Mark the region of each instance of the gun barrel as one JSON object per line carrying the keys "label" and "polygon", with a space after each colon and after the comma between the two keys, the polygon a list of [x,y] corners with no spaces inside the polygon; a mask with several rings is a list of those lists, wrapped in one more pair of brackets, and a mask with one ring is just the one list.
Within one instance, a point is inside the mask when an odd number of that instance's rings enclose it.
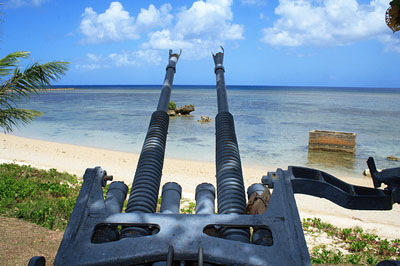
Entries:
{"label": "gun barrel", "polygon": [[[152,115],[147,133],[139,159],[132,185],[129,199],[127,204],[126,213],[134,212],[155,213],[157,202],[160,185],[165,152],[166,141],[169,121],[169,117],[167,113],[175,69],[180,54],[173,54],[171,50],[169,52],[169,62],[166,69],[166,74],[157,109]],[[123,237],[135,234],[135,228],[129,227],[122,230]]]}
{"label": "gun barrel", "polygon": [[[216,75],[216,81],[217,97],[218,109],[218,113],[225,112],[229,112],[226,89],[225,80],[224,74],[225,70],[223,66],[223,56],[224,56],[223,52],[220,52],[212,56],[214,60],[215,66],[214,71]],[[223,50],[222,46],[221,49]]]}
{"label": "gun barrel", "polygon": [[162,90],[160,96],[157,108],[157,111],[162,111],[167,112],[168,110],[168,106],[170,98],[172,85],[173,83],[174,75],[176,71],[176,65],[178,61],[179,57],[181,53],[181,49],[179,54],[173,54],[171,49],[170,51],[169,49],[169,63],[166,68],[166,73],[164,81]]}
{"label": "gun barrel", "polygon": [[[229,112],[226,90],[224,75],[223,58],[224,53],[220,52],[212,56],[214,57],[215,69],[217,88],[218,114],[216,117],[216,165],[217,191],[218,213],[229,214],[244,214],[246,206],[246,198],[239,151],[237,140],[235,132],[233,116]],[[224,238],[245,242],[249,242],[250,233],[248,229],[236,228],[227,228],[222,234]]]}

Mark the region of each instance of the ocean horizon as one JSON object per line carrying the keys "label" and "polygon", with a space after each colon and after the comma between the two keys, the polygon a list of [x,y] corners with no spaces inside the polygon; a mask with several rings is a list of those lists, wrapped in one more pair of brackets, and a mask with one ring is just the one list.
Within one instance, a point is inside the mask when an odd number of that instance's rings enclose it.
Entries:
{"label": "ocean horizon", "polygon": [[[400,158],[400,88],[365,88],[286,86],[228,86],[227,91],[230,111],[234,117],[237,137],[243,165],[274,166],[285,169],[289,165],[294,165],[310,167],[331,173],[359,176],[367,166],[365,162],[369,156],[373,156],[379,168],[399,167],[399,162],[390,161],[385,158],[392,155]],[[129,152],[140,153],[152,112],[156,109],[162,85],[58,85],[53,88],[75,88],[75,90],[56,90],[45,91],[23,103],[21,107],[42,111],[43,116],[29,124],[20,127],[12,134],[29,138]],[[199,123],[200,116],[208,116],[213,119],[217,113],[217,103],[215,85],[173,85],[171,98],[177,105],[194,104],[196,109],[191,116],[171,117],[167,139],[166,156],[173,158],[206,161],[215,161],[215,136],[214,121],[210,123]],[[356,154],[308,151],[308,133],[312,130],[327,130],[357,133]]]}
{"label": "ocean horizon", "polygon": [[[315,90],[322,91],[320,90],[331,91],[351,91],[355,92],[359,91],[368,92],[387,92],[400,93],[400,87],[369,87],[335,86],[309,86],[301,85],[297,86],[287,85],[226,85],[227,90],[280,90],[284,89],[289,90],[299,90],[304,89],[311,90]],[[137,85],[133,84],[97,84],[93,85],[77,84],[66,84],[62,85],[58,84],[59,85],[53,85],[50,89],[64,88],[77,89],[117,89],[115,88],[124,89],[133,89],[137,88],[154,89],[161,90],[162,85],[158,84],[141,84]],[[215,85],[211,85],[205,84],[201,85],[191,84],[181,84],[177,85],[173,84],[173,89],[185,89],[189,88],[194,89],[214,89],[217,87]]]}

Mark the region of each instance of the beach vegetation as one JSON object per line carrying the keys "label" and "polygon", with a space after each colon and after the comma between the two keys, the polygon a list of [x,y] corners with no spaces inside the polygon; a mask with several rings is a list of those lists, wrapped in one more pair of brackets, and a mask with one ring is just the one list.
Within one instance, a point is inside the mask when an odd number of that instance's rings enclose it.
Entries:
{"label": "beach vegetation", "polygon": [[19,218],[26,220],[53,230],[64,230],[74,207],[81,185],[78,180],[77,176],[59,172],[55,169],[45,170],[40,170],[30,166],[13,164],[0,164],[0,215]]}
{"label": "beach vegetation", "polygon": [[191,201],[186,199],[182,199],[181,202],[182,209],[181,207],[180,212],[180,213],[185,214],[194,214],[195,212],[196,205],[195,203]]}
{"label": "beach vegetation", "polygon": [[327,234],[332,241],[332,245],[324,244],[317,245],[309,248],[310,257],[313,264],[337,264],[370,265],[375,265],[380,261],[392,259],[395,260],[399,258],[400,250],[400,240],[398,239],[390,240],[381,238],[375,234],[373,234],[366,232],[360,227],[350,228],[339,228],[323,221],[319,218],[308,218],[303,220],[303,228],[305,235],[311,236],[314,238],[318,238],[323,234]]}
{"label": "beach vegetation", "polygon": [[175,110],[176,108],[176,103],[174,101],[170,101],[168,105],[168,110]]}
{"label": "beach vegetation", "polygon": [[38,94],[41,89],[51,87],[51,83],[59,79],[68,69],[68,62],[60,61],[53,61],[41,64],[37,62],[30,63],[24,70],[21,70],[21,60],[29,58],[29,52],[20,51],[9,54],[0,60],[0,127],[6,132],[12,132],[14,127],[20,124],[25,124],[42,115],[41,111],[18,108],[18,105],[24,100],[28,99],[33,94]]}

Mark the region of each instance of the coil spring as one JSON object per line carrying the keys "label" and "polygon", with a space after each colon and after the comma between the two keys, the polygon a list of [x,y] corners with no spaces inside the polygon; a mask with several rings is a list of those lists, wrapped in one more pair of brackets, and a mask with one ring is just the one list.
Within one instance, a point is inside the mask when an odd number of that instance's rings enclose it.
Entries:
{"label": "coil spring", "polygon": [[169,117],[167,113],[162,111],[155,111],[152,115],[148,130],[140,156],[127,205],[126,212],[140,212],[151,213],[156,211],[156,208],[160,184],[164,159],[166,141],[168,129]]}
{"label": "coil spring", "polygon": [[[227,214],[242,214],[245,212],[246,204],[245,191],[241,165],[240,155],[235,132],[233,116],[228,112],[221,112],[216,117],[216,157],[217,179],[217,189],[218,213]],[[222,231],[222,238],[245,242],[249,242],[250,236],[249,230],[245,228],[224,228]]]}
{"label": "coil spring", "polygon": [[216,156],[217,178],[218,208],[218,212],[226,214],[233,213],[240,214],[244,213],[246,205],[245,192],[239,151],[234,126],[233,116],[228,112],[220,112],[216,118]]}

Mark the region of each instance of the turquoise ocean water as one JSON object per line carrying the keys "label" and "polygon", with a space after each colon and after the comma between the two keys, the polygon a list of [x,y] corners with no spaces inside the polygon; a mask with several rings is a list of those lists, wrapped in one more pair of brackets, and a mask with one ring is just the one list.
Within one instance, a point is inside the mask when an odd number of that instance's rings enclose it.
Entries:
{"label": "turquoise ocean water", "polygon": [[[386,157],[390,155],[400,156],[400,89],[362,88],[288,87],[228,86],[228,98],[230,111],[234,116],[237,136],[243,165],[271,166],[285,168],[289,165],[307,166],[333,173],[342,173],[357,176],[365,169],[367,156],[375,156],[378,168],[399,167],[400,162],[387,161]],[[70,86],[77,90],[55,91],[45,92],[33,97],[21,107],[43,111],[43,116],[31,123],[16,130],[13,134],[25,137],[136,153],[140,153],[152,112],[156,109],[161,86]],[[205,115],[214,118],[217,113],[217,103],[215,86],[174,86],[171,98],[179,106],[186,104],[195,104],[195,110],[190,117],[171,117],[167,142],[166,156],[174,158],[209,161],[214,161],[215,146],[214,123],[199,123],[200,116]],[[315,129],[353,132],[357,133],[357,150],[355,155],[327,152],[308,152],[308,132]]]}

